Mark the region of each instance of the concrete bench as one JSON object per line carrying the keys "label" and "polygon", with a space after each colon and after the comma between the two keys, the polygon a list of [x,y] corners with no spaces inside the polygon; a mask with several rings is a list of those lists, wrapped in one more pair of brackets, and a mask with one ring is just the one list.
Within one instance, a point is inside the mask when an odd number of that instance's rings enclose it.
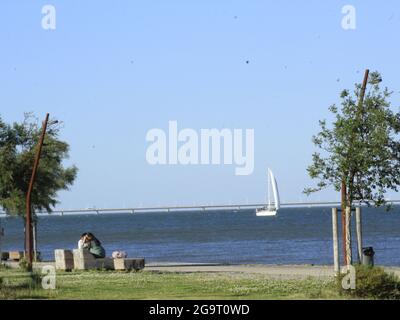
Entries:
{"label": "concrete bench", "polygon": [[69,271],[73,269],[78,270],[102,269],[111,270],[142,270],[145,266],[145,258],[125,258],[121,259],[105,258],[95,258],[88,250],[82,249],[76,249],[72,251],[70,250],[55,250],[55,261],[56,269],[59,270]]}
{"label": "concrete bench", "polygon": [[25,255],[23,251],[11,251],[9,252],[8,253],[8,260],[19,261],[24,258]]}
{"label": "concrete bench", "polygon": [[70,250],[66,250],[58,249],[54,251],[55,255],[55,266],[56,270],[70,271],[74,269],[74,261],[73,252]]}
{"label": "concrete bench", "polygon": [[145,265],[145,259],[143,258],[116,258],[118,259],[113,259],[114,261],[114,270],[140,270],[144,269]]}
{"label": "concrete bench", "polygon": [[[2,252],[1,256],[1,260],[8,260],[17,262],[23,260],[25,257],[25,252],[21,251],[11,251],[7,252]],[[36,252],[36,261],[40,261],[40,252]]]}
{"label": "concrete bench", "polygon": [[88,250],[82,249],[74,249],[73,251],[74,269],[78,270],[99,269],[106,269],[110,270],[113,269],[113,259],[109,258],[102,258],[96,259]]}

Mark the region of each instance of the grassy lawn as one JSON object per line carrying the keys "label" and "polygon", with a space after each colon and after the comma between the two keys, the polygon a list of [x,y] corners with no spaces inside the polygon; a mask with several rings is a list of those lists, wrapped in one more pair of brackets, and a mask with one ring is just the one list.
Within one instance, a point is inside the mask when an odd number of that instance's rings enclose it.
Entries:
{"label": "grassy lawn", "polygon": [[340,297],[336,291],[333,282],[313,279],[299,280],[276,280],[268,278],[262,275],[237,273],[185,273],[127,272],[93,271],[59,272],[56,279],[56,290],[42,290],[40,277],[33,277],[28,273],[18,270],[1,268],[0,273],[0,299],[25,299],[29,298],[40,299],[336,299]]}

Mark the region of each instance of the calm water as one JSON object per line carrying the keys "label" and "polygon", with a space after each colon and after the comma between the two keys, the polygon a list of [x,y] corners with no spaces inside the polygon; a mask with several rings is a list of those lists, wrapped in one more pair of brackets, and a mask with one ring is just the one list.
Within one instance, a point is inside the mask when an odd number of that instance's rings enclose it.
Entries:
{"label": "calm water", "polygon": [[[332,264],[331,211],[327,208],[294,208],[280,210],[279,215],[273,218],[258,218],[253,210],[238,211],[153,213],[132,214],[121,214],[50,216],[39,217],[38,234],[38,245],[44,259],[53,259],[53,250],[59,248],[71,249],[75,247],[81,233],[88,231],[93,232],[103,243],[109,256],[115,250],[125,250],[130,257],[143,256],[150,262],[252,263],[275,264]],[[373,246],[376,252],[376,260],[379,265],[400,265],[400,207],[396,207],[388,213],[382,210],[363,208],[364,246]],[[22,220],[18,218],[1,218],[1,224],[5,230],[5,236],[2,241],[2,250],[23,250],[23,233]]]}

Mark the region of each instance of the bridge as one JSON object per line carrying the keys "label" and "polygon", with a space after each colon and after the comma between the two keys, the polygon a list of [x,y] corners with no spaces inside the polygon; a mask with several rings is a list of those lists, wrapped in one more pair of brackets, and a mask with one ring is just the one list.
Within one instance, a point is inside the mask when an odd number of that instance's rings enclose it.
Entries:
{"label": "bridge", "polygon": [[[185,211],[209,211],[232,210],[236,210],[238,211],[248,209],[253,209],[255,210],[259,208],[265,207],[265,203],[261,204],[231,204],[209,205],[195,205],[159,206],[142,207],[122,208],[100,208],[70,209],[59,209],[55,210],[50,213],[46,212],[36,212],[37,215],[45,215],[49,214],[61,216],[71,214],[101,214],[124,213],[131,213],[129,214],[152,212],[162,212]],[[336,207],[342,205],[337,201],[328,202],[330,201],[320,202],[289,202],[280,204],[281,208],[300,207]],[[392,204],[399,204],[400,200],[387,200],[387,203]],[[5,212],[0,212],[0,215],[5,215]]]}

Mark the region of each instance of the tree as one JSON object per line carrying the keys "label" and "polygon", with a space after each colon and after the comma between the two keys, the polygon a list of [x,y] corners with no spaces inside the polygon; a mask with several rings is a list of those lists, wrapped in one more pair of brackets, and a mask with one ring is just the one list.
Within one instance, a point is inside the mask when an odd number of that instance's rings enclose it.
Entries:
{"label": "tree", "polygon": [[[334,121],[329,127],[326,120],[320,121],[321,131],[313,137],[313,142],[320,152],[315,152],[312,157],[312,163],[307,170],[310,177],[319,181],[315,188],[304,189],[305,194],[316,192],[330,186],[337,191],[343,190],[343,206],[346,211],[351,210],[355,202],[378,206],[385,205],[385,193],[389,190],[397,191],[400,183],[400,144],[399,140],[400,124],[400,113],[392,111],[389,99],[392,93],[387,88],[381,89],[382,78],[378,72],[373,72],[370,76],[368,83],[370,87],[364,98],[362,85],[356,83],[353,95],[346,89],[341,94],[341,106],[340,110],[335,104],[328,109],[334,114]],[[346,229],[350,230],[349,221]]]}
{"label": "tree", "polygon": [[[26,204],[26,196],[35,156],[35,148],[38,142],[41,128],[31,114],[25,114],[25,120],[21,123],[15,123],[11,125],[4,123],[0,117],[0,204],[8,215],[24,215]],[[69,146],[66,142],[59,140],[60,124],[53,125],[47,130],[43,147],[40,165],[37,172],[37,177],[32,194],[32,206],[33,212],[38,211],[44,211],[51,212],[53,207],[57,204],[57,193],[61,190],[67,190],[74,181],[77,174],[77,170],[76,166],[64,167],[63,160],[68,158]]]}

